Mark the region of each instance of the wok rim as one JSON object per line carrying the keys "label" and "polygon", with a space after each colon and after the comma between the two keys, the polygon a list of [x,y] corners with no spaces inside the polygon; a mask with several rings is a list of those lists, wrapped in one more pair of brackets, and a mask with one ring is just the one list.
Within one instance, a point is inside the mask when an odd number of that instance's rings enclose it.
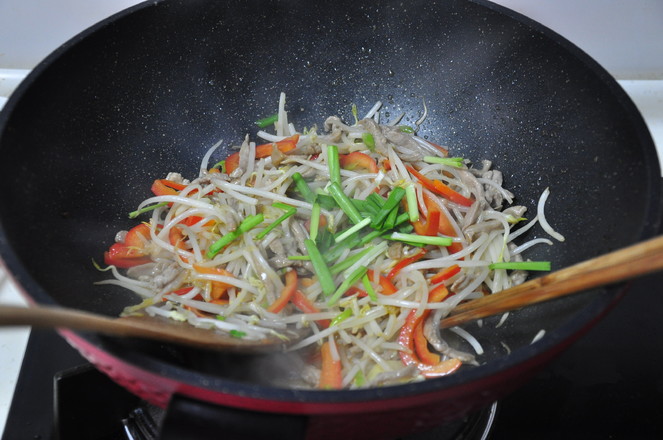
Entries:
{"label": "wok rim", "polygon": [[[438,395],[443,392],[450,392],[464,386],[482,382],[562,349],[594,325],[615,304],[627,288],[623,283],[600,291],[598,295],[572,318],[565,321],[557,328],[535,344],[517,349],[509,355],[458,374],[422,382],[379,388],[352,390],[296,390],[252,385],[193,371],[157,360],[151,359],[158,369],[146,369],[144,365],[130,362],[124,357],[108,351],[96,337],[79,332],[69,332],[73,336],[93,345],[102,352],[117,357],[121,362],[193,388],[202,388],[227,395],[250,395],[255,400],[290,402],[304,402],[324,405],[328,404],[382,400],[388,401],[410,396],[423,395]],[[562,36],[543,25],[517,12],[486,0],[464,0],[504,15],[538,32],[546,38],[562,46],[569,55],[576,58],[596,76],[609,90],[628,116],[639,141],[647,166],[647,181],[649,189],[649,201],[643,216],[646,220],[637,235],[642,240],[656,235],[661,219],[661,172],[653,139],[640,113],[630,98],[617,82],[607,71],[585,52]],[[19,85],[0,111],[0,143],[10,115],[22,96],[50,65],[62,55],[92,34],[125,16],[151,6],[158,6],[167,0],[144,1],[123,10],[95,24],[68,40],[40,62]],[[30,302],[57,305],[51,296],[32,278],[11,247],[0,217],[0,261],[21,292]],[[209,382],[204,388],[201,382]],[[64,337],[72,344],[71,338]]]}

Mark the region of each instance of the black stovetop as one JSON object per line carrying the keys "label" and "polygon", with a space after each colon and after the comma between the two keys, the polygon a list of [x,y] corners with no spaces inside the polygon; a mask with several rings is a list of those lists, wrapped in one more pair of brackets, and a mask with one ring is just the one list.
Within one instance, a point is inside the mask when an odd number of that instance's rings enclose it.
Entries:
{"label": "black stovetop", "polygon": [[[663,319],[659,316],[663,311],[663,274],[657,274],[635,281],[626,296],[605,318],[529,383],[499,403],[497,415],[489,438],[493,440],[520,439],[663,439]],[[119,420],[141,403],[94,370],[65,342],[52,331],[34,330],[31,335],[2,440],[54,440],[58,438],[54,431],[67,432],[67,440],[73,440],[72,431],[79,438],[89,440],[113,440],[123,438]],[[89,403],[78,401],[76,411],[69,410],[67,400],[59,403],[59,423],[54,423],[54,382],[58,382],[59,392],[71,392],[66,377],[78,373],[80,387],[103,390],[98,394],[92,393]],[[95,428],[87,432],[84,424]],[[81,406],[90,410],[81,412]]]}

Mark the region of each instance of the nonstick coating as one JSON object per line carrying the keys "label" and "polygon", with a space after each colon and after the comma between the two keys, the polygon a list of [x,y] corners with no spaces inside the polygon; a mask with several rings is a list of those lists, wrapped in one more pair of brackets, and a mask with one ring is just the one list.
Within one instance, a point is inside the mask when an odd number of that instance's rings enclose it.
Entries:
{"label": "nonstick coating", "polygon": [[[0,210],[0,246],[2,258],[26,293],[37,303],[58,304],[114,315],[138,299],[119,288],[92,284],[108,276],[93,269],[92,259],[99,261],[116,232],[136,223],[126,217],[149,192],[150,182],[172,170],[195,178],[203,153],[221,138],[224,145],[240,143],[245,133],[256,134],[255,120],[275,112],[279,92],[285,91],[291,120],[300,128],[322,123],[329,114],[351,121],[351,104],[365,112],[379,99],[387,120],[406,112],[405,124],[420,118],[425,103],[429,114],[418,134],[450,148],[453,155],[475,160],[490,159],[504,174],[505,185],[534,218],[538,197],[547,186],[552,192],[546,208],[549,221],[568,239],[564,243],[533,248],[527,257],[551,261],[555,269],[616,249],[652,235],[659,220],[659,169],[653,143],[635,107],[611,77],[584,53],[542,26],[488,2],[452,1],[321,2],[299,1],[184,1],[147,2],[105,21],[73,39],[40,64],[10,99],[0,117],[0,182],[3,189]],[[619,295],[615,287],[513,313],[505,325],[495,330],[496,318],[465,326],[485,342],[484,365],[446,378],[388,389],[345,392],[291,391],[256,385],[246,375],[224,367],[239,361],[189,349],[79,334],[79,338],[102,352],[171,380],[214,393],[250,395],[269,401],[310,402],[366,402],[449,390],[449,394],[485,392],[481,387],[508,370],[530,371],[599,317]],[[539,343],[528,344],[541,328],[548,333]],[[527,237],[543,236],[541,230],[532,230]],[[226,150],[220,150],[212,160],[223,158]],[[502,341],[513,351],[508,357]]]}

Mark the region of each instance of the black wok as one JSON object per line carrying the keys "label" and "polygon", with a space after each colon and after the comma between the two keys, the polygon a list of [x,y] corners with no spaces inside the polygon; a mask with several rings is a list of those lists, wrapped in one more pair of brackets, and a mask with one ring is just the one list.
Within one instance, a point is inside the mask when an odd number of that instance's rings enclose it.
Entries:
{"label": "black wok", "polygon": [[[551,260],[556,269],[653,236],[659,221],[659,168],[653,143],[636,108],[612,78],[590,58],[561,37],[522,16],[484,1],[337,2],[188,0],[144,3],[106,20],[71,40],[39,65],[12,96],[0,116],[0,183],[3,189],[0,210],[0,256],[31,302],[69,306],[114,316],[138,299],[118,288],[92,285],[103,277],[90,262],[99,259],[117,231],[133,224],[125,215],[149,194],[149,183],[173,170],[195,177],[202,154],[221,137],[228,145],[255,131],[253,120],[274,113],[279,92],[286,91],[291,119],[300,127],[310,126],[335,113],[349,121],[351,103],[365,111],[380,99],[392,117],[403,111],[417,120],[425,98],[430,113],[419,134],[449,147],[454,154],[478,160],[489,159],[504,173],[506,186],[533,212],[542,190],[552,188],[547,210],[549,219],[568,241],[532,250],[529,258]],[[387,438],[454,419],[489,403],[517,387],[599,319],[621,295],[623,285],[513,313],[505,325],[495,330],[496,319],[466,326],[486,344],[481,366],[423,383],[357,391],[298,391],[269,386],[252,375],[262,362],[218,355],[187,348],[63,331],[63,335],[89,359],[122,385],[154,403],[167,406],[174,395],[194,398],[235,409],[283,415],[274,419],[311,438]],[[250,424],[240,428],[246,438],[257,437]],[[529,341],[542,328],[547,336],[533,345]]]}

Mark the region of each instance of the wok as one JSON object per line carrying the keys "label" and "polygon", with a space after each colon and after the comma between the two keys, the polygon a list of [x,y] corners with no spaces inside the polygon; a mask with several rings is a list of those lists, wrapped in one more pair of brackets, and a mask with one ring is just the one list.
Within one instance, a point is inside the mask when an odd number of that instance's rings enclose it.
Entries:
{"label": "wok", "polygon": [[[299,128],[321,123],[328,114],[350,119],[353,102],[363,112],[382,99],[387,117],[406,112],[410,124],[421,115],[425,98],[429,115],[418,134],[449,147],[454,154],[475,160],[490,159],[504,174],[505,184],[532,213],[543,189],[552,188],[547,207],[548,219],[568,240],[551,247],[534,247],[528,257],[551,261],[557,269],[652,236],[658,227],[660,210],[659,168],[653,143],[636,108],[612,78],[582,51],[546,28],[504,8],[483,1],[339,2],[189,0],[146,2],[107,19],[69,41],[38,65],[12,96],[0,116],[0,184],[4,190],[0,207],[0,256],[25,295],[34,303],[63,305],[114,316],[138,299],[114,286],[93,286],[105,276],[94,269],[91,259],[99,259],[117,231],[135,224],[125,215],[149,194],[149,183],[173,170],[195,177],[203,153],[220,138],[227,146],[256,131],[253,120],[274,113],[279,92],[286,91],[290,116]],[[485,344],[480,366],[443,378],[387,388],[349,391],[292,390],[264,383],[264,378],[284,368],[278,361],[216,354],[185,347],[111,338],[64,330],[60,333],[98,368],[139,396],[162,406],[190,397],[229,409],[230,424],[257,417],[271,424],[269,438],[293,438],[295,431],[307,438],[389,438],[458,418],[492,402],[524,382],[600,318],[620,297],[624,286],[614,286],[579,297],[535,306],[513,314],[503,326],[495,329],[496,318],[465,326]],[[244,438],[261,438],[255,422],[236,427]],[[535,344],[529,343],[541,328],[547,335]]]}

